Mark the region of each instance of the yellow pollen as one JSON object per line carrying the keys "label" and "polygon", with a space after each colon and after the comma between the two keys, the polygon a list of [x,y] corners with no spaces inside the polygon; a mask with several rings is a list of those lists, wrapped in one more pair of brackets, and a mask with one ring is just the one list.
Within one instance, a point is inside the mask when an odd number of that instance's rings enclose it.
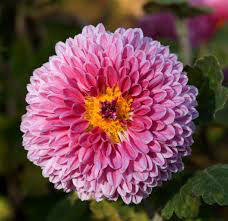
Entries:
{"label": "yellow pollen", "polygon": [[[105,93],[98,96],[97,97],[87,96],[85,100],[85,106],[86,110],[85,115],[85,119],[89,121],[90,123],[90,127],[88,128],[98,127],[104,131],[111,139],[114,143],[119,143],[120,141],[120,136],[123,135],[124,137],[125,132],[127,129],[126,125],[122,122],[129,120],[130,116],[131,106],[133,100],[130,98],[126,98],[122,97],[121,91],[118,87],[112,88],[108,87],[105,92]],[[116,112],[117,118],[115,119],[107,119],[102,116],[101,109],[101,104],[104,102],[113,102],[111,101],[116,101]]]}

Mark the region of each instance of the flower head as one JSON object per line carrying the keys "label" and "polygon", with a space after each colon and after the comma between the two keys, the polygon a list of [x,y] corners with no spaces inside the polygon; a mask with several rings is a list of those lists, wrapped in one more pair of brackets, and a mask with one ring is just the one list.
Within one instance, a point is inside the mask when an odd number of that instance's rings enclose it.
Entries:
{"label": "flower head", "polygon": [[27,113],[22,117],[23,144],[28,153],[28,159],[42,168],[43,175],[53,183],[57,189],[63,189],[68,192],[75,190],[83,201],[93,198],[98,201],[104,199],[116,200],[120,196],[127,203],[138,203],[152,192],[152,188],[171,178],[171,174],[183,169],[182,157],[190,154],[190,147],[193,142],[192,135],[194,128],[193,120],[198,114],[195,108],[196,102],[197,89],[193,86],[187,85],[188,79],[182,65],[177,59],[176,55],[170,53],[168,47],[164,47],[158,42],[143,36],[141,29],[119,29],[112,33],[106,31],[102,24],[95,26],[86,26],[80,35],[67,39],[65,43],[59,42],[56,46],[56,55],[50,58],[49,62],[35,70],[28,86],[27,103]]}

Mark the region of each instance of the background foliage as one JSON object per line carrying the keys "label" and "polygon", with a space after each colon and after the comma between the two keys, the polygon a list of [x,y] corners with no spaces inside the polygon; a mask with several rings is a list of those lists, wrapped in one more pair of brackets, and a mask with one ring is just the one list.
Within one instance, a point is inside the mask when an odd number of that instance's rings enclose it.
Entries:
{"label": "background foliage", "polygon": [[[228,82],[223,80],[223,69],[228,67],[228,25],[221,25],[211,39],[197,48],[190,48],[191,54],[186,60],[186,49],[183,45],[185,39],[183,24],[188,17],[209,13],[208,9],[194,8],[188,4],[187,0],[129,0],[76,0],[0,0],[0,129],[0,221],[19,221],[24,220],[38,221],[42,220],[51,221],[91,220],[98,221],[147,221],[152,220],[156,221],[169,219],[173,220],[198,221],[228,221],[228,117],[227,90],[226,86]],[[175,175],[171,181],[154,190],[150,197],[137,206],[133,205],[127,206],[120,201],[114,202],[104,201],[97,203],[93,201],[85,202],[78,200],[75,193],[68,194],[55,190],[48,180],[42,177],[41,170],[27,160],[26,153],[22,147],[22,135],[19,129],[21,116],[25,111],[25,103],[26,87],[33,70],[48,60],[48,57],[54,54],[54,46],[56,42],[78,34],[85,24],[103,22],[111,31],[118,27],[132,27],[137,26],[140,17],[144,16],[144,12],[153,13],[168,11],[176,15],[178,20],[179,40],[173,41],[162,38],[157,39],[165,44],[169,44],[172,51],[177,53],[182,61],[189,66],[184,67],[188,73],[191,83],[199,88],[200,94],[198,98],[200,117],[196,122],[198,126],[195,135],[195,143],[192,147],[192,156],[185,159],[185,171]]]}

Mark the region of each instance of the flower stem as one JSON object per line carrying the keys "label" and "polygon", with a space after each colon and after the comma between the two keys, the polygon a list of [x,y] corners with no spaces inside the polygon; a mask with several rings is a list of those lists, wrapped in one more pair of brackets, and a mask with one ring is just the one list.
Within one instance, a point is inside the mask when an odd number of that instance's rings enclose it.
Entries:
{"label": "flower stem", "polygon": [[182,59],[184,64],[187,65],[187,64],[190,65],[192,61],[192,50],[189,38],[188,28],[187,27],[187,23],[186,19],[184,20],[178,19],[177,22],[177,30],[180,46],[180,55]]}

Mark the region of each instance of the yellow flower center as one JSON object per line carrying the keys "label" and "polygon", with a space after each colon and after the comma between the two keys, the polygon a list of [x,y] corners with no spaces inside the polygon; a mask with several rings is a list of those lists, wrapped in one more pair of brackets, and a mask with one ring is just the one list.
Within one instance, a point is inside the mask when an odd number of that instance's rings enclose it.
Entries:
{"label": "yellow flower center", "polygon": [[118,87],[112,88],[107,87],[105,93],[100,95],[96,97],[88,96],[85,99],[85,106],[86,110],[85,115],[85,119],[90,122],[90,128],[98,127],[104,131],[111,139],[115,143],[120,143],[120,138],[124,136],[127,129],[125,121],[129,120],[130,116],[131,106],[133,100],[130,98],[124,98],[121,93],[120,89]]}

